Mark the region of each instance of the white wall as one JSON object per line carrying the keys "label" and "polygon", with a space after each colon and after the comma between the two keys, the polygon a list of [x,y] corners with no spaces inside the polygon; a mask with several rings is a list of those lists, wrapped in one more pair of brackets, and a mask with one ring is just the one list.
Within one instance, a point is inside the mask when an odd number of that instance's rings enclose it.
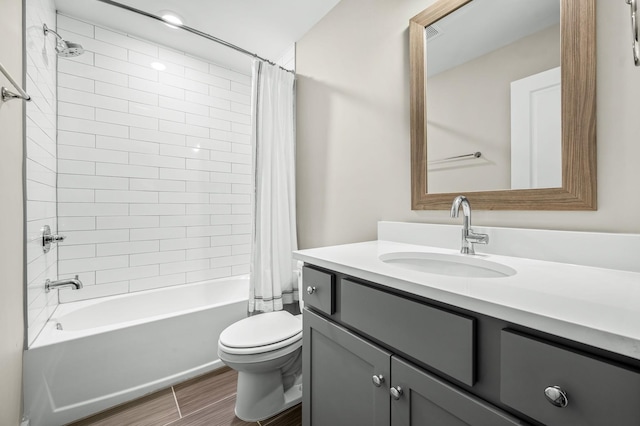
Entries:
{"label": "white wall", "polygon": [[[86,287],[80,291],[60,290],[61,301],[123,293],[248,273],[251,225],[250,77],[158,45],[58,14],[60,33],[66,39],[83,44],[86,53],[76,58],[60,58],[58,80],[59,111],[58,156],[58,213],[60,231],[68,237],[59,249],[59,277],[78,275]],[[164,63],[166,70],[158,71],[149,67],[152,62]]]}
{"label": "white wall", "polygon": [[56,209],[56,70],[55,37],[51,34],[45,38],[42,29],[45,22],[49,28],[55,30],[56,24],[55,7],[52,0],[26,0],[26,46],[27,74],[26,89],[34,100],[27,104],[26,139],[26,178],[27,253],[27,284],[28,339],[30,344],[35,339],[57,305],[57,292],[45,293],[44,286],[47,278],[54,280],[57,278],[57,249],[55,244],[47,254],[43,253],[41,241],[41,228],[47,224],[55,234],[57,228]]}
{"label": "white wall", "polygon": [[[0,247],[0,274],[2,278],[0,286],[0,375],[4,383],[0,387],[0,424],[8,426],[18,425],[21,417],[22,379],[23,319],[24,312],[23,305],[23,197],[22,193],[23,101],[15,100],[5,103],[0,100],[0,198],[2,205],[0,212],[0,233],[3,237],[3,243]],[[0,60],[17,82],[22,83],[22,43],[23,18],[22,1],[3,1],[0,5]],[[9,83],[0,73],[0,86],[11,87]]]}
{"label": "white wall", "polygon": [[[297,121],[298,225],[301,248],[376,239],[376,221],[381,219],[390,220],[439,223],[460,223],[449,218],[449,211],[410,211],[410,170],[408,20],[433,2],[421,0],[342,0],[329,14],[305,35],[296,45],[296,67],[298,76]],[[640,233],[636,212],[640,210],[638,191],[640,172],[637,161],[640,156],[640,122],[637,118],[640,69],[634,67],[629,43],[630,31],[627,4],[605,0],[597,0],[598,168],[598,212],[475,211],[473,221],[478,225],[554,229]]]}

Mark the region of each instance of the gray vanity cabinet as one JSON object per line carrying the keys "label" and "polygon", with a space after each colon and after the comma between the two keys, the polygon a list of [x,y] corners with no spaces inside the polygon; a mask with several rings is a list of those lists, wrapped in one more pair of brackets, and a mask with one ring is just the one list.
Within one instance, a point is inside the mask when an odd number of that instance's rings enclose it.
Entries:
{"label": "gray vanity cabinet", "polygon": [[[305,309],[303,320],[304,327],[303,336],[303,376],[305,381],[304,388],[303,416],[305,425],[325,426],[388,426],[390,415],[390,400],[387,382],[390,376],[390,353]],[[375,375],[380,385],[376,386],[372,379]]]}

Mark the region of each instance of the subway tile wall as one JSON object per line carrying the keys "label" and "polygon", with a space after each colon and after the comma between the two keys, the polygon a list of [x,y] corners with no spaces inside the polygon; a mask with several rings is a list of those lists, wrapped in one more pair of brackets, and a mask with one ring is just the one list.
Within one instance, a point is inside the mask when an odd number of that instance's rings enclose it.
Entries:
{"label": "subway tile wall", "polygon": [[[83,44],[87,53],[76,58],[58,60],[58,227],[68,238],[58,249],[60,278],[79,275],[85,286],[82,291],[61,290],[61,302],[144,290],[248,273],[251,225],[251,154],[250,77],[160,45],[59,14],[58,27],[63,38]],[[166,65],[164,72],[151,69],[152,61]]]}
{"label": "subway tile wall", "polygon": [[33,101],[26,103],[26,221],[26,270],[27,292],[26,299],[28,344],[33,342],[44,326],[56,306],[58,301],[56,292],[45,293],[44,286],[46,278],[57,279],[57,249],[54,244],[52,248],[46,255],[42,250],[41,237],[41,228],[48,224],[53,232],[57,230],[56,210],[56,68],[55,39],[52,35],[45,37],[43,31],[43,23],[56,30],[56,15],[53,0],[27,0],[25,9],[26,29],[26,89]]}

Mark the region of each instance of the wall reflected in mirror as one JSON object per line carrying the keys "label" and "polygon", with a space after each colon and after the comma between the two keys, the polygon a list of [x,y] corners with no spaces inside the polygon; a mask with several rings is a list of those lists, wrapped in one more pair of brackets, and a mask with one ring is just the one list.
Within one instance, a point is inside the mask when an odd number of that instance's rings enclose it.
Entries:
{"label": "wall reflected in mirror", "polygon": [[[428,193],[438,193],[562,187],[560,64],[560,0],[475,0],[426,28],[427,124]],[[481,155],[453,158],[476,153]]]}

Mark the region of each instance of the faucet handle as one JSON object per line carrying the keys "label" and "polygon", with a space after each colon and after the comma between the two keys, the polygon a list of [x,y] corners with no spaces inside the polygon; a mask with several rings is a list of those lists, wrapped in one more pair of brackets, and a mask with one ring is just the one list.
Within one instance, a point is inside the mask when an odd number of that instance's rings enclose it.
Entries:
{"label": "faucet handle", "polygon": [[471,243],[486,244],[490,243],[489,242],[489,236],[488,234],[484,234],[474,233],[471,229],[466,237],[466,240]]}

